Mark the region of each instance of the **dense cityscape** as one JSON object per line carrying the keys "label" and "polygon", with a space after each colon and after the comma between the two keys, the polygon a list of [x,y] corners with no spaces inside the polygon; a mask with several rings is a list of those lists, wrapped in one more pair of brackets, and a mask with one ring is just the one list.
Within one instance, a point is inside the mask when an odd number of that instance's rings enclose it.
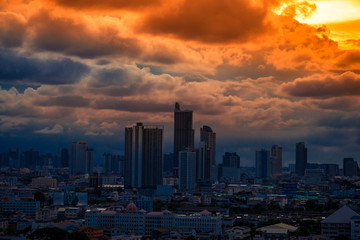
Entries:
{"label": "dense cityscape", "polygon": [[0,179],[1,239],[169,239],[358,239],[360,232],[360,216],[357,212],[359,204],[359,167],[354,158],[343,158],[343,165],[324,163],[311,163],[307,161],[307,148],[304,142],[296,142],[295,162],[285,167],[282,163],[282,147],[274,144],[270,150],[260,149],[255,152],[255,167],[242,167],[239,152],[224,152],[222,160],[218,165],[215,158],[216,144],[216,134],[210,126],[204,125],[200,130],[200,143],[195,145],[193,123],[193,111],[181,109],[180,104],[176,102],[174,112],[174,153],[164,155],[164,130],[162,125],[148,125],[140,123],[125,127],[125,155],[121,156],[104,153],[101,166],[94,166],[94,150],[84,140],[71,143],[69,148],[63,148],[59,157],[48,154],[44,154],[32,149],[20,153],[16,147],[1,153],[1,172]]}

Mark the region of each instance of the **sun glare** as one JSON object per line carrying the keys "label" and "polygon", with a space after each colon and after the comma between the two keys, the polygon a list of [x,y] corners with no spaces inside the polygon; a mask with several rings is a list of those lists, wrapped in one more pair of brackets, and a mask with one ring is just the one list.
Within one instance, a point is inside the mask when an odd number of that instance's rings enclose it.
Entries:
{"label": "sun glare", "polygon": [[315,12],[308,18],[304,19],[296,19],[302,22],[310,24],[322,24],[338,22],[342,22],[354,20],[360,18],[360,4],[355,1],[336,1],[332,0],[330,1],[314,1],[317,7]]}

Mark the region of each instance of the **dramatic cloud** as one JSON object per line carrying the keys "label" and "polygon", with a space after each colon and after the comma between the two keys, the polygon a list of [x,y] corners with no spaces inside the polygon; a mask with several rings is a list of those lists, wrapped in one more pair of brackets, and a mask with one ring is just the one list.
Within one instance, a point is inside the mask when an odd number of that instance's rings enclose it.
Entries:
{"label": "dramatic cloud", "polygon": [[21,46],[25,37],[26,25],[26,21],[24,17],[23,16],[12,13],[4,12],[0,12],[0,46],[5,47],[17,47]]}
{"label": "dramatic cloud", "polygon": [[139,30],[145,32],[153,34],[162,34],[171,36],[182,39],[199,41],[209,43],[244,42],[257,39],[258,37],[273,31],[272,24],[268,21],[267,16],[269,13],[268,4],[257,4],[244,0],[236,0],[214,1],[199,0],[197,1],[185,0],[183,1],[176,1],[177,4],[171,5],[163,9],[149,13],[141,22],[141,26]]}
{"label": "dramatic cloud", "polygon": [[60,60],[50,59],[43,59],[25,56],[9,50],[1,49],[0,52],[0,81],[3,82],[18,83],[61,84],[68,84],[77,82],[89,71],[88,67],[81,63],[75,62],[69,58],[65,58]]}
{"label": "dramatic cloud", "polygon": [[299,97],[323,97],[327,98],[335,96],[339,96],[360,95],[360,75],[356,74],[352,72],[346,72],[340,75],[316,75],[300,79],[296,79],[295,81],[287,83],[281,85],[280,91],[289,95]]}

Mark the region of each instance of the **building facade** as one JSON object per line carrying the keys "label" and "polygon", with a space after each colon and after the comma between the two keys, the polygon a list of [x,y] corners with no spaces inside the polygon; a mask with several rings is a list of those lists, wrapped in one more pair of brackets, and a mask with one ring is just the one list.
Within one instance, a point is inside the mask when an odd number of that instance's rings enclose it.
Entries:
{"label": "building facade", "polygon": [[197,167],[196,165],[197,171],[197,179],[202,180],[211,180],[212,178],[212,170],[215,165],[216,137],[216,133],[212,131],[212,129],[208,126],[203,126],[200,130],[200,143],[199,156],[197,160]]}
{"label": "building facade", "polygon": [[94,151],[93,149],[89,149],[87,144],[84,140],[79,142],[75,142],[71,143],[70,148],[70,163],[69,165],[70,169],[70,173],[75,175],[78,174],[90,174],[90,176],[93,172]]}
{"label": "building facade", "polygon": [[272,178],[275,178],[281,176],[282,172],[282,147],[277,145],[273,145],[271,149],[270,164],[270,173]]}
{"label": "building facade", "polygon": [[305,170],[307,163],[307,149],[304,142],[300,142],[296,143],[296,168],[295,170],[298,176],[304,176]]}
{"label": "building facade", "polygon": [[196,183],[196,152],[190,149],[187,150],[179,152],[179,190],[185,192],[193,192],[195,191]]}
{"label": "building facade", "polygon": [[147,187],[152,188],[162,184],[163,152],[164,130],[163,126],[148,126],[138,122],[136,125],[125,128],[125,162],[126,166],[125,179],[125,184],[134,187]]}
{"label": "building facade", "polygon": [[194,149],[194,140],[193,117],[193,112],[190,110],[180,110],[180,104],[176,102],[174,113],[174,167],[173,165],[175,175],[177,175],[179,166],[179,152],[186,149],[186,148],[190,148]]}
{"label": "building facade", "polygon": [[262,149],[257,151],[256,152],[256,177],[259,178],[269,178],[270,176],[270,153],[268,150]]}

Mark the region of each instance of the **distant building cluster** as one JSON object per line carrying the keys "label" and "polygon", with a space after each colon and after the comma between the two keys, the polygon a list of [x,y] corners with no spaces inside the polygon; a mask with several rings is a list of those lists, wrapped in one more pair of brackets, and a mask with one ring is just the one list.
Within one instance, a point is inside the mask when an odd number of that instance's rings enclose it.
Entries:
{"label": "distant building cluster", "polygon": [[193,111],[181,109],[180,104],[176,102],[174,112],[174,138],[173,153],[164,154],[164,125],[149,125],[139,122],[125,127],[124,155],[102,154],[101,167],[94,164],[95,149],[84,141],[72,142],[69,147],[61,149],[59,157],[31,149],[23,152],[16,148],[11,148],[0,154],[0,238],[13,239],[52,239],[51,233],[64,234],[63,239],[71,239],[71,234],[79,234],[86,239],[222,239],[226,240],[241,239],[270,240],[281,239],[311,239],[315,240],[360,239],[360,173],[358,164],[353,158],[345,157],[342,166],[332,163],[313,163],[308,161],[308,149],[303,141],[295,143],[294,161],[287,166],[283,166],[283,147],[274,143],[270,149],[261,148],[254,152],[254,167],[241,166],[241,152],[224,152],[220,161],[216,160],[216,133],[212,127],[204,124],[200,129],[199,141],[195,144],[195,131],[193,127]]}

